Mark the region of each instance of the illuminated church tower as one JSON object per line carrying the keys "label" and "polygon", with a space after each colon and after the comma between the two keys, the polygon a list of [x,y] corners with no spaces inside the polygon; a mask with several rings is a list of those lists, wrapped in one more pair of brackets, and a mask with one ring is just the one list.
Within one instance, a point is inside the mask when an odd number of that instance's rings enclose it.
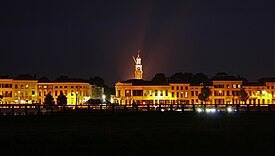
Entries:
{"label": "illuminated church tower", "polygon": [[139,54],[139,50],[138,53],[138,54],[136,58],[133,56],[133,57],[135,64],[135,79],[142,79],[143,77],[143,70],[142,69],[141,58]]}

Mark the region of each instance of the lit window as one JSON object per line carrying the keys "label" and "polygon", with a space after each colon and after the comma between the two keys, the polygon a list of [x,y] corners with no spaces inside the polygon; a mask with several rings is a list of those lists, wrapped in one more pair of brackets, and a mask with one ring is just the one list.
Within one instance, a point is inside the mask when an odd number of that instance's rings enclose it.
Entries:
{"label": "lit window", "polygon": [[152,95],[152,90],[149,90],[149,93],[151,97]]}
{"label": "lit window", "polygon": [[126,90],[125,92],[125,96],[131,96],[131,91],[130,90]]}
{"label": "lit window", "polygon": [[144,96],[147,96],[147,90],[144,90]]}

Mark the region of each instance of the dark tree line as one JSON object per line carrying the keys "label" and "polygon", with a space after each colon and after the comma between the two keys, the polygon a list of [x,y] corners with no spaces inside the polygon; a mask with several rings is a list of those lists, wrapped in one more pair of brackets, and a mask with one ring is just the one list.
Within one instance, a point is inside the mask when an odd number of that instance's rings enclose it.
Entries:
{"label": "dark tree line", "polygon": [[199,73],[195,74],[186,72],[185,73],[179,72],[180,73],[175,73],[175,74],[169,77],[166,77],[164,73],[158,73],[153,77],[152,82],[159,83],[191,83],[193,85],[199,85],[203,84],[206,85],[210,83],[211,82],[207,75],[203,74],[204,73]]}
{"label": "dark tree line", "polygon": [[[61,93],[58,97],[57,100],[57,104],[60,105],[67,105],[67,98],[63,93],[62,91]],[[55,104],[53,96],[52,97],[51,93],[48,93],[45,98],[45,100],[44,104],[49,105],[54,105]]]}

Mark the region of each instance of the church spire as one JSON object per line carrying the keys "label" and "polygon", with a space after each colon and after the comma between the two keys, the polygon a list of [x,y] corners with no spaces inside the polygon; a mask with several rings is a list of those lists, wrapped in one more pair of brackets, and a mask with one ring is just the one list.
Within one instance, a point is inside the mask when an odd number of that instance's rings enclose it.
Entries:
{"label": "church spire", "polygon": [[143,77],[142,63],[141,62],[140,51],[138,51],[138,54],[136,58],[133,56],[133,57],[135,64],[135,79],[142,79]]}

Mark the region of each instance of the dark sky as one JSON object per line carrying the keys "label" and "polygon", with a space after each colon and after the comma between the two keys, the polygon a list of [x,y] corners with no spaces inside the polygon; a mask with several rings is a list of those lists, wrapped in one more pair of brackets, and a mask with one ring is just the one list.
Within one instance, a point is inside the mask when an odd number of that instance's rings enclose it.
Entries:
{"label": "dark sky", "polygon": [[191,0],[187,1],[181,0],[145,0],[129,1],[115,0],[111,1],[105,0],[74,1],[70,0],[49,0],[41,1],[5,0],[0,2],[0,50],[1,54],[0,69],[0,74],[9,74],[14,76],[23,73],[35,74],[39,77],[46,76],[53,79],[61,75],[66,75],[74,77],[87,78],[98,75],[102,77],[111,85],[118,81],[133,78],[134,63],[132,57],[140,49],[143,60],[145,79],[151,79],[155,73],[162,72],[169,76],[177,72],[202,72],[210,76],[218,72],[223,71],[233,75],[240,75],[252,81],[265,76],[275,76],[275,0]]}

